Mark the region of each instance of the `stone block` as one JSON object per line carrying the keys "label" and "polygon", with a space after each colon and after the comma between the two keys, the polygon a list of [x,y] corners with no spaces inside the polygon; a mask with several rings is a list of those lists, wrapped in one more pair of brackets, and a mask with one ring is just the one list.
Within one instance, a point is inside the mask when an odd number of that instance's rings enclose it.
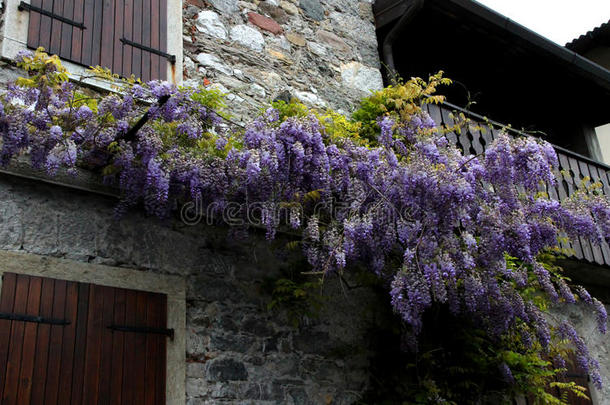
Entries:
{"label": "stone block", "polygon": [[223,23],[221,22],[218,14],[213,11],[209,10],[204,10],[199,13],[195,22],[195,25],[198,31],[205,33],[212,37],[222,39],[227,39],[227,30]]}
{"label": "stone block", "polygon": [[248,379],[248,373],[243,363],[231,358],[223,358],[219,359],[210,360],[207,372],[207,381],[218,381],[222,382],[231,381],[244,381]]}
{"label": "stone block", "polygon": [[325,104],[319,98],[318,96],[310,92],[302,91],[295,91],[295,94],[298,99],[302,102],[306,104],[313,105],[320,105]]}
{"label": "stone block", "polygon": [[206,394],[207,382],[202,378],[196,378],[186,377],[186,393],[187,397],[201,397]]}
{"label": "stone block", "polygon": [[195,330],[191,328],[187,329],[186,344],[186,350],[189,356],[199,358],[203,356],[207,352],[208,338]]}
{"label": "stone block", "polygon": [[316,21],[320,21],[324,19],[325,15],[324,10],[319,0],[300,0],[299,4],[305,15],[310,18]]}
{"label": "stone block", "polygon": [[227,351],[241,353],[246,353],[252,346],[255,342],[255,338],[248,336],[231,334],[229,335],[212,334],[210,337],[210,351]]}
{"label": "stone block", "polygon": [[96,240],[100,222],[104,221],[116,221],[115,218],[100,217],[98,213],[94,210],[85,210],[75,209],[70,206],[64,206],[59,209],[57,215],[57,233],[58,253],[68,258],[72,258],[80,260],[87,260],[92,257],[96,256]]}
{"label": "stone block", "polygon": [[351,88],[359,90],[363,92],[368,92],[383,89],[383,82],[381,72],[377,69],[365,66],[357,62],[349,62],[340,66],[342,80],[343,84]]}
{"label": "stone block", "polygon": [[238,4],[241,9],[252,10],[256,10],[258,7],[256,3],[249,2],[245,1],[239,1]]}
{"label": "stone block", "polygon": [[133,260],[141,267],[158,269],[169,273],[176,274],[187,275],[195,269],[200,260],[199,253],[199,243],[205,243],[204,239],[198,240],[173,229],[168,224],[164,224],[156,220],[149,220],[145,224],[139,225],[132,238],[134,246]]}
{"label": "stone block", "polygon": [[[361,398],[360,392],[344,391],[336,394],[333,400],[332,404],[343,405],[351,405],[358,402]],[[361,390],[363,386],[362,387],[362,383],[357,389]]]}
{"label": "stone block", "polygon": [[362,2],[358,4],[358,12],[361,18],[365,20],[370,22],[374,22],[374,17],[373,13],[372,6],[370,3]]}
{"label": "stone block", "polygon": [[231,67],[224,63],[215,55],[208,53],[203,52],[198,54],[196,58],[198,63],[204,66],[204,67],[213,69],[228,75],[232,75],[233,71]]}
{"label": "stone block", "polygon": [[288,14],[295,15],[299,14],[298,13],[298,9],[293,3],[283,0],[281,1],[280,2],[280,7],[285,10]]}
{"label": "stone block", "polygon": [[238,2],[238,0],[208,0],[215,8],[225,13],[234,13],[239,11]]}
{"label": "stone block", "polygon": [[287,55],[283,52],[275,49],[269,48],[267,48],[267,54],[273,58],[289,64],[292,63],[288,55]]}
{"label": "stone block", "polygon": [[331,12],[330,17],[334,31],[345,37],[366,45],[377,47],[377,40],[374,25],[361,19],[360,17],[341,12]]}
{"label": "stone block", "polygon": [[285,399],[286,395],[289,390],[296,388],[301,388],[304,384],[304,382],[300,380],[294,379],[281,378],[273,381],[272,384],[272,391],[275,398]]}
{"label": "stone block", "polygon": [[283,379],[291,379],[297,376],[299,372],[298,362],[300,356],[295,353],[287,354],[279,354],[275,353],[266,357],[266,361],[264,369],[261,371],[263,379],[267,375],[271,375],[271,374]]}
{"label": "stone block", "polygon": [[323,45],[316,43],[311,42],[306,45],[308,45],[308,49],[314,54],[318,56],[325,56],[327,53],[326,49]]}
{"label": "stone block", "polygon": [[258,11],[272,18],[280,24],[284,24],[288,23],[290,19],[286,11],[279,7],[275,3],[275,5],[267,1],[266,1],[259,4]]}
{"label": "stone block", "polygon": [[236,43],[243,46],[259,52],[263,49],[265,41],[262,34],[258,30],[243,24],[232,27],[230,31],[230,39]]}
{"label": "stone block", "polygon": [[293,44],[301,47],[306,45],[306,40],[303,36],[293,32],[290,32],[286,34],[286,39]]}
{"label": "stone block", "polygon": [[119,220],[115,220],[111,217],[106,218],[102,217],[97,220],[96,251],[96,255],[102,258],[109,259],[117,263],[132,263],[133,249],[133,236],[135,223],[126,218]]}
{"label": "stone block", "polygon": [[259,75],[260,83],[265,85],[268,88],[273,89],[277,89],[283,86],[284,82],[281,76],[277,73],[272,71],[268,71],[260,70]]}
{"label": "stone block", "polygon": [[201,378],[205,377],[205,363],[199,362],[188,362],[186,368],[186,376],[189,377],[197,378]]}
{"label": "stone block", "polygon": [[247,91],[247,93],[259,98],[259,99],[263,99],[266,97],[266,93],[265,89],[261,86],[255,83],[252,83],[249,87]]}
{"label": "stone block", "polygon": [[276,35],[282,33],[283,31],[282,27],[278,23],[272,19],[254,12],[248,12],[248,18],[249,22],[257,26],[262,29],[270,32]]}
{"label": "stone block", "polygon": [[275,397],[273,394],[274,392],[270,384],[260,383],[252,383],[245,386],[242,392],[242,397],[248,399],[257,400],[258,405],[258,401],[262,401],[279,400],[284,398],[282,397]]}
{"label": "stone block", "polygon": [[350,47],[345,43],[345,41],[333,33],[325,30],[319,30],[316,32],[316,36],[320,42],[322,42],[341,52],[346,52],[350,51]]}
{"label": "stone block", "polygon": [[[254,355],[250,355],[243,358],[244,362],[252,366],[259,367],[264,365],[266,361],[266,358],[262,356]],[[257,351],[259,348],[255,346]],[[251,374],[250,379],[253,379]]]}
{"label": "stone block", "polygon": [[200,9],[205,7],[205,2],[202,0],[185,0],[185,4],[188,6],[193,6]]}

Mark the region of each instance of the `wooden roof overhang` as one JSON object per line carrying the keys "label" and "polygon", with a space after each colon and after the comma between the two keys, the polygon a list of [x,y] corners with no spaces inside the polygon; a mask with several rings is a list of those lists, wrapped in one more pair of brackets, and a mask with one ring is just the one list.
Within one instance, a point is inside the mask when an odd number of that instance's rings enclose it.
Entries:
{"label": "wooden roof overhang", "polygon": [[[450,100],[459,105],[465,105],[470,101],[477,101],[470,106],[475,112],[524,129],[538,129],[552,134],[558,127],[571,128],[584,123],[592,127],[610,122],[610,114],[607,107],[610,103],[610,71],[522,26],[506,17],[472,0],[376,0],[374,7],[381,58],[387,67],[393,68],[403,77],[419,76],[424,77],[441,69],[459,84],[448,90]],[[553,141],[567,147],[578,140],[559,142],[551,137]],[[576,144],[574,151],[584,153]]]}

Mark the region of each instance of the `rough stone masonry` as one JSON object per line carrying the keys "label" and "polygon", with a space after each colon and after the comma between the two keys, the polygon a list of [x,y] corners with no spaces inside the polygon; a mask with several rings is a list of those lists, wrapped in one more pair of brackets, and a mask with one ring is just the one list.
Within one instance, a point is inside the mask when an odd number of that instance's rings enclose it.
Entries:
{"label": "rough stone masonry", "polygon": [[372,10],[372,0],[208,0],[186,0],[184,6],[184,83],[198,85],[205,78],[211,82],[211,86],[228,94],[232,114],[239,118],[250,116],[285,91],[308,105],[322,108],[329,107],[343,113],[351,112],[361,97],[383,87]]}

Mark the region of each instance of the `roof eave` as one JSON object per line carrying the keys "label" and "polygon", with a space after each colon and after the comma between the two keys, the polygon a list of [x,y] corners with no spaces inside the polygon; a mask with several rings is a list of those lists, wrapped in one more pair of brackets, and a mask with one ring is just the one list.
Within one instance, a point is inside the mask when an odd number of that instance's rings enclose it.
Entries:
{"label": "roof eave", "polygon": [[[538,51],[541,51],[562,62],[577,75],[594,82],[610,92],[610,71],[570,50],[557,44],[527,28],[487,7],[473,0],[426,0],[426,2],[433,3],[438,7],[445,7],[452,4],[485,21],[520,38]],[[375,4],[375,11],[378,28],[386,25],[400,17],[411,0],[378,0]]]}

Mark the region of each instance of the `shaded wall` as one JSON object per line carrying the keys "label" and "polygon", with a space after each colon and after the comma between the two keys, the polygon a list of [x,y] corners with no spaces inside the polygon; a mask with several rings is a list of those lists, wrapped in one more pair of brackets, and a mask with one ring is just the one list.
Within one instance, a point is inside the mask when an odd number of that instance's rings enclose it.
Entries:
{"label": "shaded wall", "polygon": [[78,267],[78,263],[94,263],[148,273],[179,276],[186,284],[186,376],[174,376],[186,379],[186,398],[189,405],[233,403],[262,404],[352,404],[368,389],[370,380],[369,363],[371,354],[368,335],[387,308],[385,297],[365,288],[343,292],[336,281],[330,280],[325,287],[326,305],[320,314],[295,327],[286,311],[271,312],[266,309],[271,297],[263,285],[266,278],[278,278],[287,261],[276,256],[276,250],[260,235],[238,242],[227,236],[225,228],[202,225],[188,226],[177,220],[162,222],[136,211],[119,220],[114,218],[115,199],[2,175],[0,179],[0,249],[36,255],[57,257],[69,260],[68,268]]}

